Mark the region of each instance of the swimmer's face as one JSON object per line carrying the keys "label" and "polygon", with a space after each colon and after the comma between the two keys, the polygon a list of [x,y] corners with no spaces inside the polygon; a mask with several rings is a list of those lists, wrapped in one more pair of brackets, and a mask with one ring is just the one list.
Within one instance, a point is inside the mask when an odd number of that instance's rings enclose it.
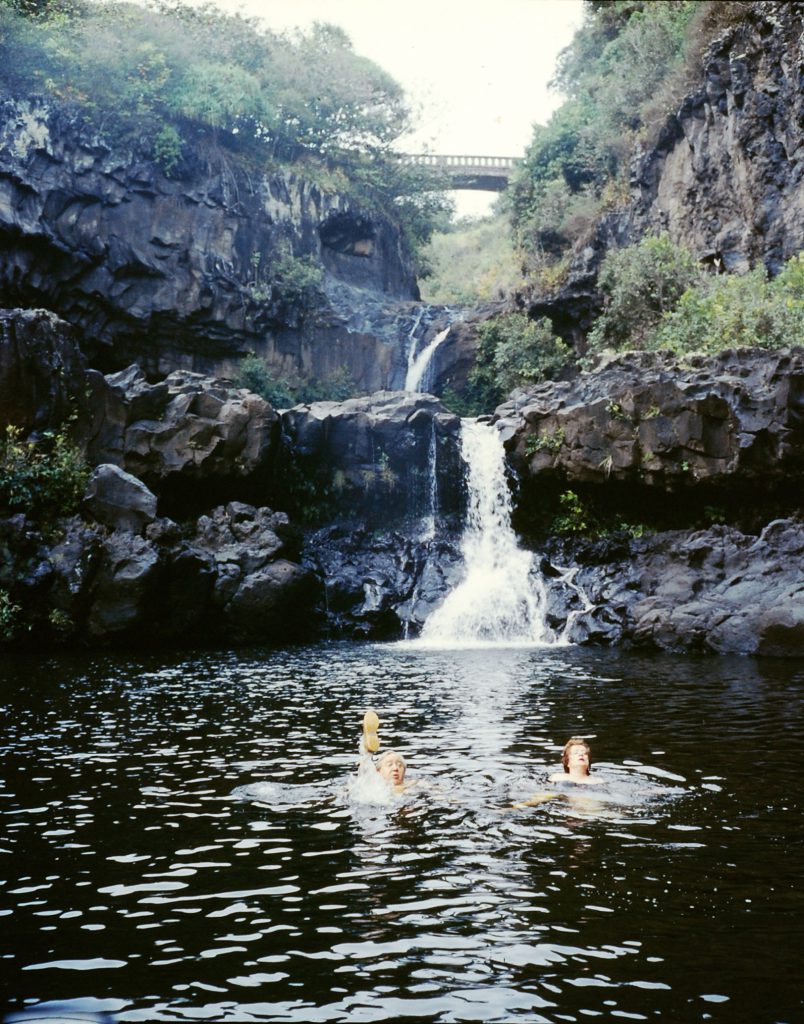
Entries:
{"label": "swimmer's face", "polygon": [[390,752],[381,757],[377,767],[380,775],[394,786],[398,786],[402,784],[405,776],[406,766],[404,759],[401,755]]}
{"label": "swimmer's face", "polygon": [[570,773],[574,770],[588,774],[590,767],[590,760],[589,749],[585,745],[579,744],[574,744],[568,748],[567,757],[567,769]]}

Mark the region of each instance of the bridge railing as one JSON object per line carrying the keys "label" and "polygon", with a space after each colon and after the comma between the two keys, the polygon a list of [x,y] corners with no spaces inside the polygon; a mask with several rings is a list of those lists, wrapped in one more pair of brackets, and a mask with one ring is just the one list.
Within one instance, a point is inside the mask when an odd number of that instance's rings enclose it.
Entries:
{"label": "bridge railing", "polygon": [[498,156],[472,155],[416,154],[405,154],[400,157],[405,162],[426,166],[440,167],[457,171],[480,168],[499,171],[504,173],[513,171],[517,165],[521,162],[521,158]]}

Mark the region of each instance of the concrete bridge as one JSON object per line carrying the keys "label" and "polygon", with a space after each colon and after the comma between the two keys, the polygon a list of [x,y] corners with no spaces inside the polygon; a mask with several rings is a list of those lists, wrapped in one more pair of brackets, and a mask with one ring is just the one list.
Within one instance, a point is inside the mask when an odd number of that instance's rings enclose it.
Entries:
{"label": "concrete bridge", "polygon": [[506,187],[515,168],[521,162],[521,158],[493,156],[408,154],[401,157],[405,162],[440,169],[451,179],[451,188],[459,190],[502,191]]}

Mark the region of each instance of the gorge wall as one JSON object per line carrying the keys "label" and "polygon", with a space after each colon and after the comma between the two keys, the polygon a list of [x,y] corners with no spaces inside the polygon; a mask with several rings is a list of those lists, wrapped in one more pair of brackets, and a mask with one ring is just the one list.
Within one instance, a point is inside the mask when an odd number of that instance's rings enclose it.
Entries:
{"label": "gorge wall", "polygon": [[[396,225],[375,210],[370,211],[293,170],[260,171],[214,150],[195,151],[173,178],[129,151],[115,149],[84,126],[78,112],[40,100],[5,99],[0,108],[0,306],[49,309],[75,328],[90,362],[104,371],[121,370],[135,360],[153,380],[177,368],[233,375],[244,354],[255,351],[280,376],[325,378],[344,370],[362,393],[403,384],[406,368],[403,342],[421,315],[411,259]],[[324,271],[319,287],[304,286],[305,259]]]}
{"label": "gorge wall", "polygon": [[653,143],[635,155],[631,167],[630,200],[623,208],[605,215],[573,254],[566,281],[552,293],[534,290],[521,299],[534,316],[549,316],[560,335],[582,345],[584,336],[602,307],[595,280],[606,252],[637,242],[649,232],[666,231],[673,242],[685,246],[703,263],[717,271],[740,272],[763,264],[772,274],[804,247],[804,139],[802,135],[802,88],[804,4],[769,1],[740,4],[740,16],[705,50],[698,83],[664,122]]}
{"label": "gorge wall", "polygon": [[[72,112],[37,100],[6,99],[0,129],[0,304],[0,422],[36,439],[67,422],[93,469],[79,513],[42,523],[17,495],[0,519],[0,641],[36,648],[42,644],[282,642],[326,636],[389,638],[415,634],[461,576],[460,532],[465,506],[459,420],[431,396],[402,392],[412,340],[421,348],[455,318],[455,311],[419,304],[410,259],[394,222],[293,172],[235,168],[218,153],[194,154],[176,179],[89,134]],[[571,379],[518,392],[490,418],[503,436],[515,482],[515,526],[539,556],[551,628],[573,642],[639,645],[664,649],[800,656],[804,651],[801,502],[804,459],[804,366],[796,338],[784,352],[737,351],[710,358],[630,354]],[[661,227],[718,270],[737,271],[760,262],[775,270],[804,241],[800,131],[800,4],[758,3],[707,52],[705,81],[634,165],[632,204],[605,218],[574,262],[562,291],[528,298],[529,309],[581,338],[598,306],[595,278],[605,252]],[[314,402],[283,411],[233,383],[240,360],[253,351],[279,376],[325,377],[345,369],[364,396],[344,402]],[[472,367],[473,328],[464,322],[445,337],[438,372],[456,384]],[[315,288],[294,275],[310,257],[322,271]],[[577,503],[557,528],[568,493]],[[589,508],[601,521],[582,523]]]}
{"label": "gorge wall", "polygon": [[[326,636],[392,639],[415,634],[462,578],[461,533],[466,501],[458,419],[431,396],[388,391],[340,403],[322,402],[277,413],[265,400],[228,382],[181,370],[151,384],[137,366],[107,376],[87,367],[66,325],[43,311],[11,311],[2,315],[0,395],[17,389],[19,423],[44,425],[60,418],[67,388],[82,396],[75,428],[93,467],[79,514],[43,522],[22,501],[0,518],[0,619],[5,641],[38,648],[45,644],[288,642]],[[682,363],[664,355],[629,354],[575,381],[543,384],[501,406],[490,429],[501,432],[518,475],[515,521],[534,549],[549,628],[572,643],[635,644],[651,648],[792,656],[804,654],[804,534],[800,518],[804,431],[804,353],[800,348],[771,353],[744,350]],[[608,516],[600,521],[556,520],[568,487]]]}

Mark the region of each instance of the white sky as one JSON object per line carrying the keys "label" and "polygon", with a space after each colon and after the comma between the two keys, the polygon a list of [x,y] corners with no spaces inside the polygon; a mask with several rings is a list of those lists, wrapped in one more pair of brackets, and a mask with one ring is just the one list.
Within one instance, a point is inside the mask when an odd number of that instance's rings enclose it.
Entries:
{"label": "white sky", "polygon": [[[469,0],[214,0],[219,8],[258,17],[275,30],[307,27],[317,20],[341,25],[351,39],[355,50],[387,70],[406,90],[420,128],[403,146],[412,153],[426,148],[442,154],[521,156],[530,140],[533,123],[545,123],[562,98],[547,88],[558,52],[569,43],[582,18],[582,0],[491,0],[476,4]],[[485,212],[491,198],[488,193],[462,193],[458,193],[459,215]]]}

